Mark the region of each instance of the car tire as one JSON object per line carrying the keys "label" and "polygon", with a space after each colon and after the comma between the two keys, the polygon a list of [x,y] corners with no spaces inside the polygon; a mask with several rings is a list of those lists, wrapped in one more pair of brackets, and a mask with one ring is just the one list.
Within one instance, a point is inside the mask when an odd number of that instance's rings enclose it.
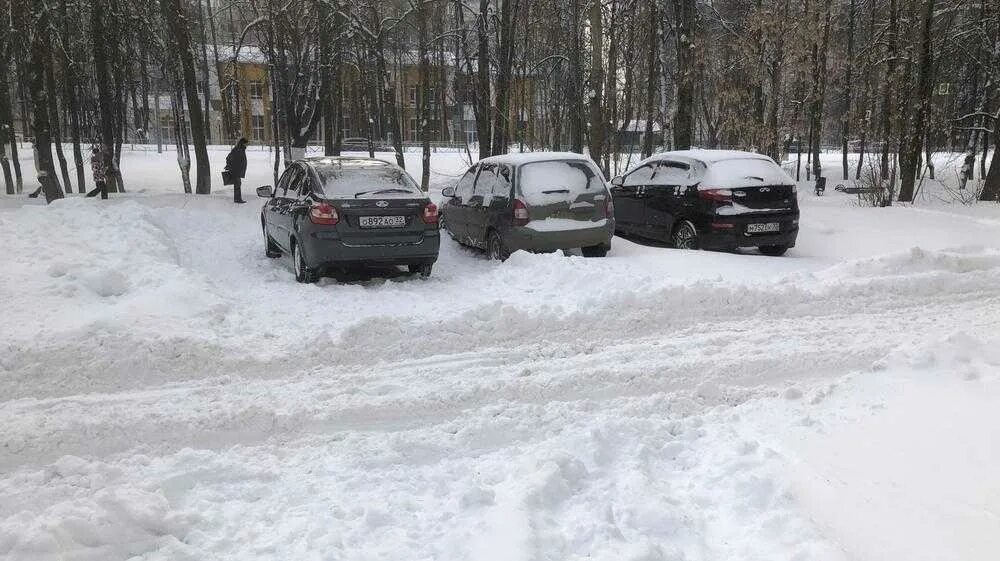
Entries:
{"label": "car tire", "polygon": [[765,245],[758,248],[761,254],[771,256],[781,256],[785,254],[789,248],[787,245]]}
{"label": "car tire", "polygon": [[596,257],[598,258],[606,256],[610,249],[609,245],[600,244],[600,245],[589,246],[581,248],[581,252],[584,257]]}
{"label": "car tire", "polygon": [[305,262],[304,256],[299,246],[296,242],[293,246],[293,267],[296,281],[300,283],[314,283],[319,279],[314,269],[310,268]]}
{"label": "car tire", "polygon": [[671,234],[670,241],[673,248],[680,249],[696,250],[700,248],[700,243],[698,231],[694,224],[688,220],[680,220]]}
{"label": "car tire", "polygon": [[488,258],[492,260],[504,261],[509,257],[509,253],[504,245],[502,237],[497,230],[490,230],[487,237],[487,242],[486,246]]}
{"label": "car tire", "polygon": [[280,248],[267,233],[266,229],[267,228],[263,229],[263,233],[265,245],[265,253],[266,257],[274,259],[283,256]]}
{"label": "car tire", "polygon": [[427,278],[431,276],[433,268],[433,263],[423,263],[425,264],[408,265],[408,269],[411,274],[419,274],[423,278]]}

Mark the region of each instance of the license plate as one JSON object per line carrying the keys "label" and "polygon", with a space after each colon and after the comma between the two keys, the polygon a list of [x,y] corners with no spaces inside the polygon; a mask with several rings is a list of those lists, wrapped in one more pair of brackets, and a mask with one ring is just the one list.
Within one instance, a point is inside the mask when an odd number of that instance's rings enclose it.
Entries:
{"label": "license plate", "polygon": [[404,216],[362,216],[359,220],[359,224],[361,228],[400,228],[406,226],[406,220]]}
{"label": "license plate", "polygon": [[756,223],[748,224],[745,231],[749,234],[760,233],[768,233],[780,231],[780,224],[776,222],[769,223]]}

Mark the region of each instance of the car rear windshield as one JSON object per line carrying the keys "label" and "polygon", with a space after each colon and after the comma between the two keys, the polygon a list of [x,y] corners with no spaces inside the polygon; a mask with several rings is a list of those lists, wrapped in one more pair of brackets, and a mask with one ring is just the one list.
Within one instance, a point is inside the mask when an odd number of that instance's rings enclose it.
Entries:
{"label": "car rear windshield", "polygon": [[720,161],[711,164],[708,169],[702,185],[708,188],[731,188],[750,187],[764,185],[791,185],[795,183],[782,168],[772,161],[767,159],[740,158]]}
{"label": "car rear windshield", "polygon": [[367,196],[385,197],[394,195],[409,196],[421,193],[418,187],[405,171],[397,167],[383,163],[353,162],[349,164],[335,163],[317,166],[316,170],[323,184],[323,192],[329,197],[350,197],[363,198]]}
{"label": "car rear windshield", "polygon": [[581,195],[601,193],[606,189],[599,170],[591,162],[580,160],[560,160],[529,163],[521,166],[519,177],[519,189],[527,204],[538,206],[566,201],[571,202],[576,201]]}

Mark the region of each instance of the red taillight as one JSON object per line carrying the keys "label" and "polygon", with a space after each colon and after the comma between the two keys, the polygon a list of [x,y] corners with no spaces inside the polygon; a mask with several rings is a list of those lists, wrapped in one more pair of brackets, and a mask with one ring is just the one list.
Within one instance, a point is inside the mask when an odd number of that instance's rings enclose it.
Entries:
{"label": "red taillight", "polygon": [[336,225],[339,221],[339,216],[337,211],[333,206],[328,203],[322,202],[314,202],[310,208],[310,221],[315,224],[326,225]]}
{"label": "red taillight", "polygon": [[439,211],[437,206],[433,203],[429,203],[424,207],[423,214],[423,219],[424,223],[429,224],[437,224],[439,220]]}
{"label": "red taillight", "polygon": [[732,203],[733,199],[731,189],[702,189],[698,191],[698,196],[703,199],[721,203]]}
{"label": "red taillight", "polygon": [[605,216],[608,219],[613,219],[614,215],[614,206],[612,198],[609,195],[605,200],[604,204]]}
{"label": "red taillight", "polygon": [[527,224],[530,220],[528,209],[525,203],[519,199],[515,199],[513,205],[513,221],[515,226],[522,226]]}
{"label": "red taillight", "polygon": [[735,224],[729,223],[711,223],[711,227],[714,229],[731,229],[735,228]]}

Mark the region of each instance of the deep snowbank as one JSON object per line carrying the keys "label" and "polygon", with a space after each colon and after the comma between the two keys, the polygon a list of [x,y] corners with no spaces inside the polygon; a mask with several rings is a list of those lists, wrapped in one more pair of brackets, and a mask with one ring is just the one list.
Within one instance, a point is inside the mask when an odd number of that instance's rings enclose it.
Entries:
{"label": "deep snowbank", "polygon": [[785,258],[670,250],[616,238],[608,259],[519,254],[499,265],[446,240],[434,276],[425,282],[400,273],[346,283],[295,284],[286,263],[263,258],[256,207],[235,207],[220,197],[130,196],[107,202],[73,199],[42,208],[0,197],[0,236],[7,250],[0,300],[0,559],[400,559],[852,559],[988,560],[1000,549],[997,411],[1000,378],[1000,212],[993,207],[860,209],[835,193],[821,200],[804,196],[801,243]]}
{"label": "deep snowbank", "polygon": [[999,412],[993,406],[1000,390],[995,342],[958,333],[939,343],[921,344],[913,354],[897,351],[871,369],[812,387],[796,385],[749,400],[731,402],[725,389],[700,388],[691,394],[655,394],[647,397],[548,401],[543,404],[504,401],[448,417],[392,425],[371,417],[363,427],[345,427],[291,440],[279,438],[254,446],[203,446],[161,456],[134,454],[102,460],[67,456],[43,467],[17,470],[0,483],[0,551],[19,559],[110,559],[142,554],[149,559],[288,557],[507,559],[589,558],[602,559],[990,559],[997,546],[997,476]]}

